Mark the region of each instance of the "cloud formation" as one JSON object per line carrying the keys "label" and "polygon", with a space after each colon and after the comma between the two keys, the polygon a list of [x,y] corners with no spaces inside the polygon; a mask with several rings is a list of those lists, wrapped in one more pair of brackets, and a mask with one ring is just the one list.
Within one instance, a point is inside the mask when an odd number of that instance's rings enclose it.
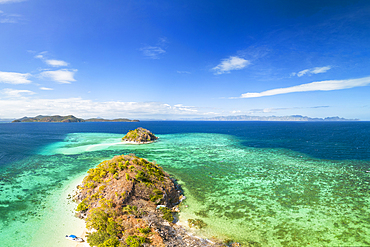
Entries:
{"label": "cloud formation", "polygon": [[307,69],[297,72],[298,73],[294,72],[290,75],[292,76],[296,76],[301,77],[305,75],[310,75],[315,74],[324,73],[331,69],[331,66],[325,66],[323,67],[317,67],[309,69]]}
{"label": "cloud formation", "polygon": [[146,46],[142,48],[140,48],[140,51],[142,51],[143,55],[147,57],[147,58],[154,59],[159,59],[159,55],[164,53],[167,52],[160,47],[158,46]]}
{"label": "cloud formation", "polygon": [[60,60],[45,60],[46,63],[51,66],[55,67],[68,66],[68,63],[64,61]]}
{"label": "cloud formation", "polygon": [[43,51],[45,52],[42,52],[35,56],[35,58],[41,59],[42,60],[47,64],[51,66],[56,67],[68,66],[69,64],[66,62],[62,60],[49,59],[45,59],[47,58],[43,55],[47,53],[47,51]]}
{"label": "cloud formation", "polygon": [[13,3],[25,1],[26,0],[0,0],[0,4],[11,3]]}
{"label": "cloud formation", "polygon": [[177,71],[177,73],[182,74],[191,74],[191,72],[187,71]]}
{"label": "cloud formation", "polygon": [[279,88],[265,91],[258,93],[246,93],[241,95],[240,98],[252,98],[259,97],[276,95],[283,94],[298,92],[319,91],[330,91],[334,90],[347,89],[357,87],[365,86],[370,84],[370,77],[365,77],[363,78],[343,80],[335,80],[321,81],[304,84],[299,85],[291,87],[283,88]]}
{"label": "cloud formation", "polygon": [[230,56],[229,58],[225,59],[222,60],[220,64],[213,68],[211,69],[214,70],[216,75],[218,75],[226,73],[230,73],[231,70],[238,70],[242,69],[251,64],[251,62],[245,59],[235,56]]}
{"label": "cloud formation", "polygon": [[29,90],[19,90],[7,88],[4,89],[0,92],[8,97],[13,98],[18,98],[23,97],[22,94],[32,95],[35,94],[35,93]]}
{"label": "cloud formation", "polygon": [[65,84],[69,84],[74,81],[77,81],[74,79],[74,75],[77,71],[76,69],[72,70],[64,69],[60,69],[62,70],[50,71],[45,71],[40,74],[41,76],[41,77],[53,80],[54,81]]}
{"label": "cloud formation", "polygon": [[18,14],[8,14],[2,11],[0,11],[0,23],[18,23],[21,19],[22,16]]}
{"label": "cloud formation", "polygon": [[31,74],[27,73],[6,72],[1,72],[0,70],[0,83],[15,84],[28,84],[32,82],[27,78],[31,77]]}
{"label": "cloud formation", "polygon": [[158,102],[133,102],[113,101],[99,102],[78,98],[43,99],[28,97],[17,97],[4,100],[0,99],[0,109],[2,109],[2,115],[11,118],[18,118],[26,115],[29,116],[42,114],[45,115],[52,115],[56,114],[63,115],[73,114],[77,117],[87,118],[99,116],[105,118],[129,117],[130,118],[147,118],[164,119],[169,118],[173,119],[177,117],[188,117],[205,115],[211,113],[202,111],[197,108],[192,106],[185,106],[180,104],[176,105],[171,105]]}
{"label": "cloud formation", "polygon": [[48,91],[53,90],[55,90],[53,88],[41,87],[39,89]]}

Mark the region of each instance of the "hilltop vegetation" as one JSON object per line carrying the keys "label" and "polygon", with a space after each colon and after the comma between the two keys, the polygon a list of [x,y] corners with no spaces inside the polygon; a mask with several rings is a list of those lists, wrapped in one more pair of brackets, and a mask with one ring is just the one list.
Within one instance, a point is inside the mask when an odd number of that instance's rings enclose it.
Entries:
{"label": "hilltop vegetation", "polygon": [[124,118],[122,118],[110,120],[98,118],[85,119],[77,118],[73,115],[63,116],[56,115],[52,116],[45,116],[39,115],[35,117],[25,117],[12,121],[13,123],[22,122],[139,122],[139,120],[131,120]]}
{"label": "hilltop vegetation", "polygon": [[152,142],[158,139],[153,133],[146,129],[140,127],[134,130],[130,130],[122,139],[124,141],[128,141],[138,143],[147,143]]}
{"label": "hilltop vegetation", "polygon": [[169,176],[160,166],[132,154],[116,156],[112,159],[104,161],[95,168],[90,170],[79,188],[79,192],[75,198],[79,203],[77,209],[79,217],[85,218],[87,228],[97,230],[88,234],[87,241],[91,246],[108,247],[129,246],[133,247],[144,246],[190,246],[211,246],[204,240],[188,236],[183,228],[173,224],[175,213],[173,207],[179,203],[180,192],[179,188]]}

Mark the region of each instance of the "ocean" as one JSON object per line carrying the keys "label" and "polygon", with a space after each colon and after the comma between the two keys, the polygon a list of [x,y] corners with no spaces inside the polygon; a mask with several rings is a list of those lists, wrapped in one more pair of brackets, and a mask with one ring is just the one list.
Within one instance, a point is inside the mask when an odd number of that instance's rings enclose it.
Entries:
{"label": "ocean", "polygon": [[[189,229],[194,233],[207,238],[221,238],[258,246],[370,246],[370,122],[227,122],[145,121],[136,123],[0,123],[0,226],[1,246],[73,246],[63,237],[84,226],[84,222],[74,217],[75,204],[71,199],[76,187],[82,180],[87,170],[116,155],[133,153],[138,156],[158,163],[182,185],[186,198],[181,207],[180,223],[186,225],[187,219],[202,219],[208,226],[202,230]],[[157,142],[144,145],[122,144],[121,139],[128,131],[138,127],[145,127],[160,137]]]}

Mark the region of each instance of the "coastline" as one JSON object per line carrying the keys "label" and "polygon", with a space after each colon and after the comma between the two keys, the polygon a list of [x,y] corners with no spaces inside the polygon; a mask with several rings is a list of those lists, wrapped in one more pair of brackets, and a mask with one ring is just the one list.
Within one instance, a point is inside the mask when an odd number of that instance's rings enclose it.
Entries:
{"label": "coastline", "polygon": [[59,196],[50,198],[47,204],[48,205],[44,211],[45,222],[37,231],[31,241],[31,246],[36,246],[75,247],[76,243],[65,238],[65,235],[74,234],[80,236],[84,234],[85,230],[85,221],[75,217],[74,211],[77,205],[76,203],[71,200],[69,196],[76,192],[76,186],[80,184],[85,174],[84,174],[72,179],[55,193],[59,192]]}

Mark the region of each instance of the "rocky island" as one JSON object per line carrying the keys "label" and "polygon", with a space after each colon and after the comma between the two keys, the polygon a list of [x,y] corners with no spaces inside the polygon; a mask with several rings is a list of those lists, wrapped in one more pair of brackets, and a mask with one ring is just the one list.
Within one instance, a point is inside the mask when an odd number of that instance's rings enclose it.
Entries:
{"label": "rocky island", "polygon": [[134,130],[130,130],[122,139],[124,141],[136,143],[140,144],[149,143],[153,142],[158,139],[153,133],[146,129],[140,127]]}
{"label": "rocky island", "polygon": [[12,121],[12,123],[27,122],[62,122],[66,123],[73,122],[139,122],[139,120],[132,120],[124,118],[113,119],[111,120],[99,118],[95,118],[87,119],[77,118],[73,115],[63,116],[56,115],[52,116],[47,116],[39,115],[35,117],[25,117]]}
{"label": "rocky island", "polygon": [[[77,209],[79,217],[85,219],[87,228],[93,232],[87,234],[87,241],[91,246],[104,247],[110,247],[129,246],[133,247],[144,246],[225,246],[225,245],[189,235],[184,228],[176,224],[176,215],[178,211],[178,205],[182,199],[181,189],[160,166],[145,159],[130,154],[117,156],[110,160],[103,161],[95,168],[89,170],[87,175],[84,179],[75,198],[79,203]],[[200,220],[189,220],[189,225],[198,228],[207,226]]]}

